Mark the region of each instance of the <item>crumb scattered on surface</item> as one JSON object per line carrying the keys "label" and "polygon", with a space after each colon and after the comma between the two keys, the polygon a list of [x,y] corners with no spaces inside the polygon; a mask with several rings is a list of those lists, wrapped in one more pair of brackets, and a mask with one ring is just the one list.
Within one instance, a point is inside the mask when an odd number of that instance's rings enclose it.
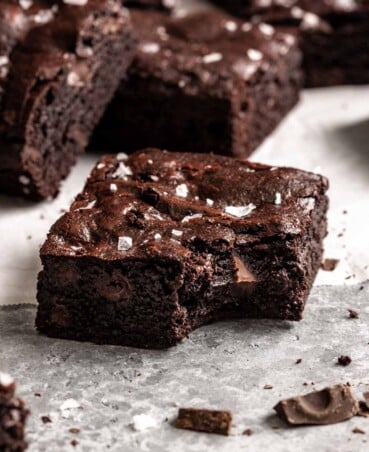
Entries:
{"label": "crumb scattered on surface", "polygon": [[267,384],[265,384],[263,388],[264,389],[273,389],[273,385]]}
{"label": "crumb scattered on surface", "polygon": [[363,430],[357,427],[355,427],[352,431],[353,433],[358,434],[364,434],[367,433]]}
{"label": "crumb scattered on surface", "polygon": [[300,364],[302,362],[302,358],[298,358],[295,363],[296,364]]}
{"label": "crumb scattered on surface", "polygon": [[50,417],[46,415],[45,416],[41,416],[41,419],[44,424],[51,423],[52,423],[52,421]]}
{"label": "crumb scattered on surface", "polygon": [[79,443],[77,440],[73,439],[70,443],[73,447],[76,447]]}
{"label": "crumb scattered on surface", "polygon": [[34,395],[36,397],[41,397],[41,393],[35,392]]}
{"label": "crumb scattered on surface", "polygon": [[76,434],[80,433],[80,429],[78,428],[70,428],[69,431],[71,433]]}
{"label": "crumb scattered on surface", "polygon": [[254,433],[252,429],[248,428],[244,430],[242,434],[248,436],[250,436]]}
{"label": "crumb scattered on surface", "polygon": [[349,318],[356,319],[359,317],[359,313],[356,311],[352,309],[348,309],[349,314]]}
{"label": "crumb scattered on surface", "polygon": [[230,411],[210,410],[206,409],[188,408],[180,408],[179,410],[177,419],[175,425],[178,428],[205,432],[206,433],[215,433],[229,436],[232,423],[232,415]]}
{"label": "crumb scattered on surface", "polygon": [[338,357],[337,364],[343,366],[348,366],[352,361],[352,359],[347,355],[342,355]]}
{"label": "crumb scattered on surface", "polygon": [[322,262],[321,267],[324,271],[334,271],[336,268],[340,260],[331,258],[327,258]]}

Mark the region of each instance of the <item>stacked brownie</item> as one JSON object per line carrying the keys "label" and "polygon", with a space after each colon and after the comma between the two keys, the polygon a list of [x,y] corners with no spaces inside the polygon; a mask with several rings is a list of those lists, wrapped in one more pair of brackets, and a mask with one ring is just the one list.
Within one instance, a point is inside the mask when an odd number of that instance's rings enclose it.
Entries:
{"label": "stacked brownie", "polygon": [[272,26],[265,24],[252,25],[224,14],[209,11],[178,19],[172,19],[160,13],[141,11],[132,11],[132,20],[140,40],[138,53],[119,89],[102,122],[96,131],[92,146],[98,149],[107,149],[111,151],[134,150],[150,146],[182,151],[206,152],[213,151],[220,154],[247,157],[274,129],[297,102],[301,85],[300,56],[296,40],[293,36],[276,31]]}
{"label": "stacked brownie", "polygon": [[251,19],[256,22],[265,21],[284,31],[288,31],[299,37],[301,46],[304,56],[304,67],[306,75],[306,85],[312,87],[345,84],[356,84],[369,83],[369,0],[223,0],[213,0],[213,2],[224,8],[237,16]]}
{"label": "stacked brownie", "polygon": [[135,48],[135,42],[128,12],[115,0],[61,1],[35,0],[31,2],[3,0],[0,5],[0,192],[28,197],[32,199],[40,199],[56,195],[61,181],[68,173],[78,154],[84,150],[95,127],[133,57]]}
{"label": "stacked brownie", "polygon": [[103,156],[94,169],[83,192],[76,198],[69,211],[55,223],[41,251],[43,270],[39,275],[37,329],[50,336],[97,342],[145,347],[165,347],[173,345],[188,335],[194,328],[214,320],[232,317],[264,317],[293,320],[301,319],[305,303],[321,260],[323,239],[326,234],[327,180],[322,176],[289,168],[277,168],[210,154],[174,153],[147,148],[128,157],[120,154]]}
{"label": "stacked brownie", "polygon": [[25,407],[24,402],[15,396],[15,381],[8,375],[0,372],[0,452],[21,452],[25,450],[27,446],[24,437],[25,436],[24,431],[25,425],[29,412]]}

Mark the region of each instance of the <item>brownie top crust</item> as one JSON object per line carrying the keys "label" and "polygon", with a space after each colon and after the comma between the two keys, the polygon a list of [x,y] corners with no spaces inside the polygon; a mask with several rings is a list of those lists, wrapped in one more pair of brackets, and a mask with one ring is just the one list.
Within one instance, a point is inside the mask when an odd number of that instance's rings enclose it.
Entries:
{"label": "brownie top crust", "polygon": [[79,80],[88,78],[82,60],[91,56],[91,46],[89,42],[83,39],[83,34],[79,33],[81,24],[86,20],[93,20],[94,14],[98,22],[101,18],[97,12],[111,13],[112,21],[104,21],[106,34],[118,33],[120,27],[129,26],[130,20],[129,15],[115,0],[21,0],[17,1],[3,0],[0,4],[0,140],[8,140],[12,141],[21,140],[28,116],[29,105],[23,104],[25,99],[32,99],[32,92],[37,89],[35,80],[42,84],[43,80],[51,79],[64,68],[69,68],[68,84],[76,84]]}
{"label": "brownie top crust", "polygon": [[199,154],[166,152],[156,149],[146,149],[127,156],[123,154],[103,156],[87,181],[84,191],[76,198],[69,211],[54,224],[41,251],[41,255],[72,256],[80,257],[87,256],[110,260],[117,260],[123,257],[132,259],[155,256],[177,259],[187,259],[195,242],[197,247],[200,242],[210,249],[224,242],[235,246],[253,242],[254,238],[279,236],[288,237],[304,234],[311,225],[311,213],[314,208],[316,199],[321,199],[328,187],[328,182],[323,176],[290,168],[277,168],[220,156]]}
{"label": "brownie top crust", "polygon": [[301,59],[295,38],[288,34],[277,32],[271,25],[263,24],[253,25],[221,13],[207,11],[176,19],[169,18],[159,13],[153,14],[140,11],[133,11],[131,17],[140,39],[139,52],[129,74],[136,75],[141,79],[150,78],[150,84],[156,80],[167,85],[165,89],[174,89],[189,95],[212,95],[216,97],[228,96],[247,84],[257,80],[262,75],[270,77],[283,76],[287,66],[280,61],[288,58],[296,67]]}

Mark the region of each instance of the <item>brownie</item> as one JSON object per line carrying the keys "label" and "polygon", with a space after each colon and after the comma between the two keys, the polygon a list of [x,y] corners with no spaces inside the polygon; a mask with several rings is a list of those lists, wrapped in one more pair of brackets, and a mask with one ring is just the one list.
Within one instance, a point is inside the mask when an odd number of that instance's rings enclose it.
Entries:
{"label": "brownie", "polygon": [[37,329],[50,336],[105,343],[158,348],[174,345],[195,328],[217,319],[256,317],[295,320],[301,319],[305,303],[321,261],[323,239],[326,234],[327,180],[319,175],[289,168],[278,168],[211,154],[175,153],[154,149],[146,149],[130,155],[121,154],[103,156],[93,171],[82,193],[76,198],[71,207],[53,226],[41,251],[43,270],[39,275]]}
{"label": "brownie", "polygon": [[135,8],[154,9],[162,11],[170,12],[175,6],[176,2],[176,0],[123,0],[124,7],[125,6],[126,6],[130,8]]}
{"label": "brownie", "polygon": [[269,23],[284,31],[289,31],[293,34],[298,36],[304,57],[303,64],[306,76],[306,85],[310,87],[327,86],[343,84],[364,84],[369,83],[369,0],[363,0],[261,0],[212,0],[217,4],[236,15],[257,21],[261,20]]}
{"label": "brownie", "polygon": [[61,180],[66,177],[78,154],[85,149],[93,129],[101,117],[134,55],[136,47],[128,11],[113,0],[65,1],[36,0],[32,2],[4,0],[0,4],[0,192],[12,195],[20,195],[34,200],[56,196]]}
{"label": "brownie", "polygon": [[133,11],[132,19],[140,40],[138,54],[129,70],[128,77],[122,82],[116,95],[95,134],[92,147],[117,151],[131,151],[150,146],[179,151],[210,152],[241,157],[248,156],[273,130],[297,102],[301,83],[300,54],[293,36],[277,32],[268,25],[253,25],[231,18],[224,14],[208,11],[182,18],[171,18],[157,12]]}
{"label": "brownie", "polygon": [[213,410],[190,408],[180,408],[178,414],[175,425],[178,428],[199,431],[207,433],[212,433],[221,434],[227,436],[229,435],[232,424],[232,414],[228,411]]}
{"label": "brownie", "polygon": [[14,395],[16,386],[14,380],[8,375],[0,372],[0,452],[19,452],[23,451],[27,448],[27,444],[24,439],[25,435],[25,425],[29,412],[26,408],[24,402]]}

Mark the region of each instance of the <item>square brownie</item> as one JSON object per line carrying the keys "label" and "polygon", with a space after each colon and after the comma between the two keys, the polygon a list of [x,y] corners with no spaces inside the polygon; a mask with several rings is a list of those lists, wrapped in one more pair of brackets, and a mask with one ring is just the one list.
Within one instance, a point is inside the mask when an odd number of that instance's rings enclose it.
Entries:
{"label": "square brownie", "polygon": [[84,2],[38,0],[27,2],[5,0],[0,3],[0,192],[12,195],[19,195],[36,200],[56,196],[61,180],[66,177],[78,154],[84,150],[94,127],[101,117],[106,106],[111,99],[134,54],[136,48],[128,11],[113,0],[91,0]]}
{"label": "square brownie", "polygon": [[105,343],[158,348],[174,345],[195,328],[217,319],[251,317],[300,320],[306,300],[321,262],[323,238],[326,234],[327,180],[319,175],[289,168],[277,168],[211,154],[176,153],[147,148],[131,155],[106,155],[99,161],[82,192],[73,203],[69,211],[54,224],[41,251],[43,268],[38,281],[38,310],[36,323],[38,330],[50,336]]}
{"label": "square brownie", "polygon": [[268,1],[258,0],[212,0],[217,4],[233,14],[256,21],[264,21],[276,27],[282,31],[288,31],[297,36],[304,56],[303,63],[306,76],[306,86],[311,87],[328,86],[344,84],[364,84],[369,83],[369,0],[272,0]]}
{"label": "square brownie", "polygon": [[26,408],[24,402],[14,395],[16,386],[13,378],[7,374],[0,372],[0,452],[22,452],[27,448],[27,444],[25,441],[25,425],[29,412]]}
{"label": "square brownie", "polygon": [[210,152],[241,157],[248,156],[272,131],[298,101],[301,82],[300,53],[294,38],[289,35],[277,32],[268,25],[252,25],[219,13],[207,11],[186,17],[174,19],[156,12],[132,11],[132,20],[140,40],[139,51],[129,71],[127,79],[123,80],[115,97],[95,134],[92,146],[98,149],[108,149],[114,151],[131,151],[150,146],[179,151]]}

